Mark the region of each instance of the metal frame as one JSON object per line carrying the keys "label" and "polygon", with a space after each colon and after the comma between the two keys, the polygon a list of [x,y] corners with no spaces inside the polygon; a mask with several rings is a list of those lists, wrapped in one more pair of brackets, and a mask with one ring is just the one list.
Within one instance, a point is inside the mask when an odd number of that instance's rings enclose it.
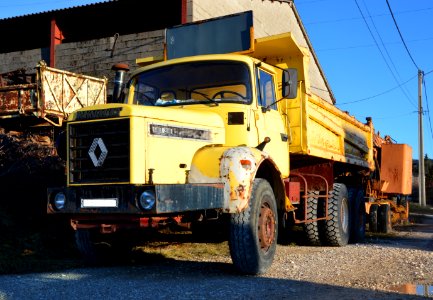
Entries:
{"label": "metal frame", "polygon": [[[304,195],[301,195],[301,198],[305,200],[303,201],[304,209],[304,219],[302,220],[296,219],[296,215],[292,213],[295,224],[310,223],[322,220],[328,220],[328,212],[329,186],[326,178],[320,175],[314,174],[291,173],[290,177],[296,177],[300,178],[303,183],[304,189]],[[325,195],[309,196],[315,198],[325,198],[325,217],[320,217],[315,219],[307,220],[307,202],[309,197],[308,194],[308,181],[306,177],[312,177],[322,179],[325,184]]]}

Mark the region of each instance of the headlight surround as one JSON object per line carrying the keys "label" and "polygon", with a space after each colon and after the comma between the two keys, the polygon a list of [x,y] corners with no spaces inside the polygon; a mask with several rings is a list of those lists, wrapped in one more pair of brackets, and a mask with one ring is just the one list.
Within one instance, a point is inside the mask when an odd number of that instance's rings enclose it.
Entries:
{"label": "headlight surround", "polygon": [[141,209],[146,210],[151,210],[154,206],[156,202],[156,199],[155,192],[151,190],[146,190],[142,192],[139,197],[139,205]]}
{"label": "headlight surround", "polygon": [[64,209],[66,201],[66,197],[64,193],[60,192],[56,194],[53,200],[53,205],[56,210],[60,210]]}

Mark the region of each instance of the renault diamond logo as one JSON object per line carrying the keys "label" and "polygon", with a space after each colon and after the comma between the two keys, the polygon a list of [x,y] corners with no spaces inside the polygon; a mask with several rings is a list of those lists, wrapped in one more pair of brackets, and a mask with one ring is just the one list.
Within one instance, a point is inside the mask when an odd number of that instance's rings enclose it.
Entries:
{"label": "renault diamond logo", "polygon": [[[94,139],[89,149],[88,153],[95,167],[101,167],[103,164],[107,156],[108,152],[108,151],[102,139],[103,138],[94,138]],[[99,152],[100,150],[99,156],[95,153],[97,150],[99,146]]]}

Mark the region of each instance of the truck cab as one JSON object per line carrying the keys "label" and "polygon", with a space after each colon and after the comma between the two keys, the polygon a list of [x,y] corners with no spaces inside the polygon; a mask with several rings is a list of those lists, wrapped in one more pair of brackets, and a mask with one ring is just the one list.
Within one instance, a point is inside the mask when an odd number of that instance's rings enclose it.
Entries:
{"label": "truck cab", "polygon": [[[119,99],[122,103],[115,103],[81,109],[71,115],[68,121],[67,187],[62,189],[51,189],[49,193],[48,212],[72,214],[72,223],[81,241],[89,229],[102,230],[107,233],[134,226],[140,227],[160,218],[177,218],[181,220],[193,220],[204,215],[238,214],[248,209],[251,195],[255,193],[255,177],[261,177],[266,184],[265,190],[275,198],[263,210],[268,211],[262,225],[272,229],[268,234],[266,248],[272,247],[275,252],[277,215],[277,209],[284,210],[286,203],[283,179],[289,176],[289,139],[280,101],[285,98],[297,96],[298,85],[296,71],[277,68],[249,56],[238,54],[213,54],[172,59],[142,67],[133,72]],[[261,272],[266,268],[260,265]],[[96,213],[98,222],[93,218]]]}
{"label": "truck cab", "polygon": [[[177,59],[141,68],[132,74],[132,78],[125,91],[124,98],[125,103],[150,107],[169,108],[173,115],[180,115],[186,112],[212,113],[219,116],[217,123],[223,124],[224,128],[221,145],[225,147],[235,147],[240,146],[255,147],[264,142],[261,150],[265,149],[276,162],[284,176],[288,175],[289,166],[287,153],[288,149],[288,137],[285,131],[284,121],[281,113],[278,109],[278,99],[282,98],[281,82],[282,71],[277,72],[273,67],[248,56],[232,54],[230,55],[207,55]],[[290,87],[296,92],[297,86],[296,77]],[[207,125],[211,125],[210,120],[206,120]]]}

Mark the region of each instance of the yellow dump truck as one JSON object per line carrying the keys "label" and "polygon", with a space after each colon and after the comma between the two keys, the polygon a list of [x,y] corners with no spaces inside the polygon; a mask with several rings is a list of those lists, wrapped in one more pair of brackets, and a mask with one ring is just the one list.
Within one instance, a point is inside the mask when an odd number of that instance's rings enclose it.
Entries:
{"label": "yellow dump truck", "polygon": [[[380,179],[372,122],[362,123],[311,92],[308,74],[309,51],[299,45],[290,33],[252,40],[252,28],[245,26],[240,43],[253,41],[235,53],[209,53],[209,42],[202,51],[195,46],[192,53],[171,44],[188,38],[181,34],[192,35],[195,27],[210,23],[202,22],[174,29],[181,32],[167,32],[167,50],[163,61],[153,58],[137,60],[142,66],[132,73],[116,103],[83,108],[70,115],[67,125],[67,187],[50,189],[48,195],[48,212],[52,214],[68,214],[75,230],[77,247],[90,262],[102,258],[97,242],[118,235],[122,236],[128,229],[153,228],[168,224],[186,225],[199,232],[214,220],[227,230],[231,257],[236,268],[245,274],[261,274],[271,266],[276,249],[278,235],[288,235],[293,225],[301,225],[310,244],[340,246],[363,240],[365,232],[366,208],[391,206],[385,199],[384,180]],[[404,156],[395,158],[401,162],[409,158],[406,151]],[[377,219],[391,221],[377,213]]]}

